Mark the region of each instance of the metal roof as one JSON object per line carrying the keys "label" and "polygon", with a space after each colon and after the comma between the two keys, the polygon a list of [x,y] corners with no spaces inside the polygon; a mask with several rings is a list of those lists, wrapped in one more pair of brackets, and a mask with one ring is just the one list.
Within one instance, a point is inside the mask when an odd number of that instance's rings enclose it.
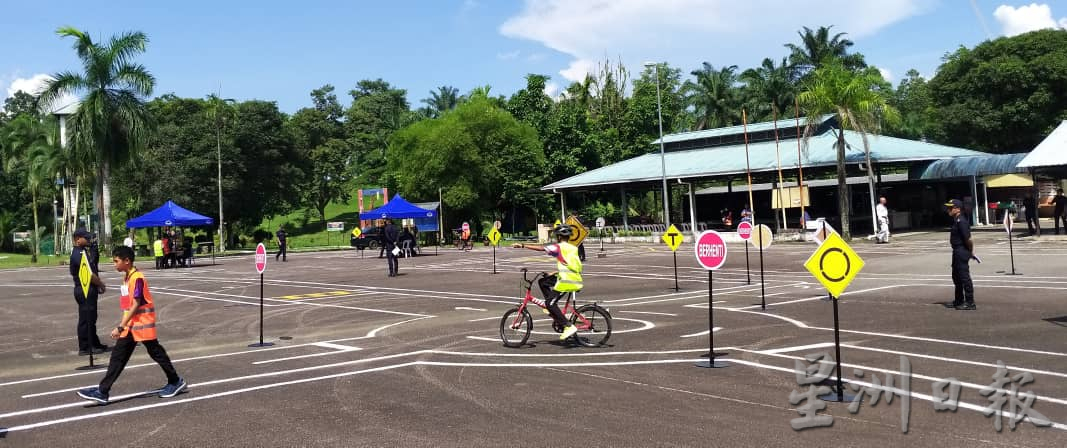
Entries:
{"label": "metal roof", "polygon": [[[701,195],[748,192],[748,188],[747,184],[738,184],[730,188],[723,186],[711,187],[698,190],[694,194]],[[808,180],[804,182],[805,188],[834,187],[838,186],[838,180],[835,178],[831,179],[824,179]],[[909,180],[908,174],[901,173],[883,175],[878,182],[880,184],[899,182],[903,182]],[[852,176],[846,178],[846,183],[850,185],[867,184],[869,179],[865,176]],[[768,191],[777,188],[773,183],[755,183],[751,186],[753,191]],[[796,181],[786,181],[781,184],[783,188],[797,187]]]}
{"label": "metal roof", "polygon": [[1026,152],[1017,154],[987,154],[979,156],[937,160],[924,167],[919,167],[913,171],[913,178],[920,180],[930,180],[976,176],[981,176],[1027,172],[1025,168],[1017,168],[1017,164],[1027,156]]}
{"label": "metal roof", "polygon": [[[665,144],[698,139],[718,137],[733,135],[742,135],[745,131],[745,125],[734,126],[696,131],[677,133],[664,136],[663,140]],[[755,123],[751,123],[747,125],[747,132],[751,134],[768,131],[774,131],[776,123],[779,130],[797,127],[797,122],[795,118],[781,119],[776,122],[772,121]],[[816,125],[820,126],[835,116],[832,114],[827,114],[816,120]],[[803,127],[807,125],[807,119],[803,117],[800,120],[800,126]],[[661,140],[657,139],[651,143],[657,146]]]}
{"label": "metal roof", "polygon": [[1065,120],[1056,128],[1024,158],[1016,165],[1020,168],[1030,168],[1054,166],[1067,165],[1067,120]]}
{"label": "metal roof", "polygon": [[[666,177],[672,179],[710,178],[714,177],[741,174],[746,172],[745,144],[665,152]],[[593,170],[546,185],[541,190],[572,189],[654,181],[661,179],[660,156],[657,151]],[[976,151],[918,141],[868,134],[872,160],[877,163],[923,161],[983,155]],[[808,139],[808,147],[803,159],[803,167],[823,167],[836,165],[835,132],[827,131]],[[751,171],[755,173],[777,170],[776,144],[773,140],[748,144]],[[845,138],[850,147],[846,152],[846,163],[860,163],[864,161],[861,136],[853,131],[845,131]],[[794,169],[797,165],[797,138],[781,140],[779,145],[783,169]]]}

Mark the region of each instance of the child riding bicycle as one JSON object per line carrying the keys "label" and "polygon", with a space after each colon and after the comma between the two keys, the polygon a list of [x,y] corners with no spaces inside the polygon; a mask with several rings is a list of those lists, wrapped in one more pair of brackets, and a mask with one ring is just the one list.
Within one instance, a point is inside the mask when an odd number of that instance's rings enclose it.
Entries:
{"label": "child riding bicycle", "polygon": [[547,309],[556,324],[564,328],[559,340],[565,340],[577,333],[577,328],[569,323],[558,306],[558,302],[565,294],[580,291],[583,287],[581,274],[582,266],[577,247],[571,244],[569,240],[573,232],[569,225],[561,224],[551,230],[556,236],[557,244],[544,245],[530,244],[517,244],[513,246],[538,251],[543,251],[557,260],[557,272],[541,278],[538,282],[543,294]]}

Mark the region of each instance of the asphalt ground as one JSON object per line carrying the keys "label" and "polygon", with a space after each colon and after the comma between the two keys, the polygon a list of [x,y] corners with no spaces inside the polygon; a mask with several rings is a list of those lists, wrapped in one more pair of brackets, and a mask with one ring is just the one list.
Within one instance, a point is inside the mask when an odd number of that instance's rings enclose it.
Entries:
{"label": "asphalt ground", "polygon": [[[581,303],[595,301],[611,311],[615,328],[607,347],[585,348],[559,343],[545,316],[537,312],[531,344],[514,350],[502,346],[498,334],[500,316],[521,298],[519,269],[553,270],[553,259],[522,249],[498,249],[495,276],[489,248],[462,253],[453,249],[400,261],[401,276],[387,279],[385,260],[355,251],[292,254],[286,264],[269,259],[265,280],[265,337],[274,347],[248,348],[259,336],[259,280],[250,257],[220,259],[218,265],[157,272],[144,260],[160,321],[159,338],[191,387],[170,400],[144,394],[165,384],[163,375],[140,347],[103,407],[80,400],[73,391],[98,383],[104,371],[74,371],[89,360],[76,354],[73,284],[64,268],[0,270],[0,447],[65,446],[581,446],[585,447],[706,446],[1064,446],[1067,434],[1067,303],[1064,296],[1067,242],[1033,239],[1018,241],[1013,250],[1018,276],[1010,276],[1008,245],[1002,232],[975,233],[980,264],[972,264],[978,310],[959,311],[943,306],[953,298],[946,233],[907,234],[884,246],[857,239],[852,245],[867,264],[838,302],[844,378],[857,388],[893,378],[894,401],[871,404],[868,396],[855,414],[846,403],[829,402],[819,415],[833,417],[833,426],[794,431],[790,420],[802,417],[789,395],[809,388],[798,384],[797,365],[806,355],[834,353],[833,308],[822,288],[801,265],[817,247],[811,243],[779,243],[765,250],[762,277],[758,251],[750,250],[751,285],[742,244],[731,244],[727,264],[714,274],[714,345],[730,366],[711,370],[694,366],[708,350],[708,273],[697,266],[690,243],[682,246],[677,256],[680,291],[676,292],[671,253],[661,245],[607,245],[602,259],[597,241],[589,241]],[[994,402],[979,391],[993,383],[999,361],[1014,375],[1030,373],[1034,382],[1017,387],[1002,383],[1003,413],[983,414]],[[100,337],[117,322],[119,274],[106,269],[107,292],[100,301]],[[1025,419],[1009,430],[1012,399],[1030,391],[1036,396],[1031,408],[1056,423],[1040,428]],[[960,381],[959,405],[955,411],[934,411],[933,384],[947,377]],[[910,363],[911,375],[901,375],[902,355]]]}

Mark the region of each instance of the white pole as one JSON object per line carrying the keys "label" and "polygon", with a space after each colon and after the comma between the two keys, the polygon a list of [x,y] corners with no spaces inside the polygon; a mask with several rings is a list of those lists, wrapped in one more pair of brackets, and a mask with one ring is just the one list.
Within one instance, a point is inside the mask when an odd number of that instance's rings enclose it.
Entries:
{"label": "white pole", "polygon": [[990,206],[989,202],[987,184],[983,181],[983,196],[985,204],[985,217],[986,225],[990,225],[993,223],[990,221],[989,212]]}

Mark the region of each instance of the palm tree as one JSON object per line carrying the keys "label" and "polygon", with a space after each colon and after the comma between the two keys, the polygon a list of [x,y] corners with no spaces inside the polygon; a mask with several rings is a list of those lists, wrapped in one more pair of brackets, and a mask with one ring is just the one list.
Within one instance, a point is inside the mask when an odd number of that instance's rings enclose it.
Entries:
{"label": "palm tree", "polygon": [[430,118],[435,118],[439,117],[445,112],[453,109],[460,103],[459,89],[451,86],[439,86],[436,91],[429,91],[430,97],[421,100],[421,102],[427,105],[426,110]]}
{"label": "palm tree", "polygon": [[746,70],[738,78],[745,83],[749,94],[747,110],[762,112],[763,117],[768,118],[773,115],[772,110],[783,112],[791,111],[797,91],[797,86],[794,80],[794,68],[788,64],[786,58],[782,59],[781,64],[776,66],[773,60],[765,57],[760,67]]}
{"label": "palm tree", "polygon": [[51,108],[56,100],[66,94],[82,94],[78,110],[70,118],[71,143],[74,149],[93,153],[97,176],[95,188],[100,199],[98,206],[101,222],[102,244],[106,247],[111,246],[111,214],[110,179],[111,171],[125,163],[146,144],[153,126],[144,98],[151,95],[156,80],[144,66],[133,62],[132,58],[144,52],[148,38],[142,32],[128,32],[112,37],[105,43],[96,42],[86,33],[71,27],[64,27],[57,30],[58,35],[75,39],[74,48],[83,66],[83,74],[66,71],[55,74],[46,84],[38,100],[46,108]]}
{"label": "palm tree", "polygon": [[224,125],[225,120],[232,118],[234,112],[233,107],[235,100],[231,99],[224,99],[215,94],[211,94],[207,96],[208,108],[208,115],[215,124],[217,143],[217,177],[218,193],[219,215],[219,251],[226,251],[226,236],[224,224],[222,184],[221,138],[221,131]]}
{"label": "palm tree", "polygon": [[25,175],[26,187],[31,196],[31,208],[34,224],[32,235],[33,246],[31,250],[31,262],[36,263],[40,249],[39,203],[42,193],[46,194],[53,187],[56,173],[54,160],[57,156],[56,132],[54,124],[50,122],[43,122],[32,115],[20,115],[6,126],[2,137],[4,150],[3,159],[3,168],[8,172],[22,171]]}
{"label": "palm tree", "polygon": [[700,130],[733,125],[737,122],[740,98],[738,86],[737,65],[724,67],[717,71],[709,62],[704,62],[702,68],[691,72],[697,81],[686,81],[682,88],[685,93],[688,105],[693,107],[697,116],[697,122],[694,130]]}
{"label": "palm tree", "polygon": [[834,114],[840,126],[835,144],[837,152],[838,199],[843,238],[850,239],[850,204],[846,181],[846,142],[843,130],[848,129],[860,133],[865,155],[868,180],[872,188],[872,217],[876,216],[874,209],[873,191],[874,179],[871,161],[868,133],[878,132],[883,124],[899,122],[899,112],[888,104],[887,97],[878,89],[884,82],[874,68],[857,73],[845,67],[841,61],[831,61],[816,70],[798,99],[808,116],[808,126],[805,132],[805,143],[818,118],[826,114]]}
{"label": "palm tree", "polygon": [[805,26],[802,31],[798,31],[801,41],[800,46],[790,43],[784,45],[791,51],[789,58],[791,64],[801,69],[802,75],[819,68],[829,59],[840,59],[845,66],[851,69],[860,69],[866,67],[863,56],[859,54],[849,54],[848,50],[854,43],[845,37],[848,33],[838,33],[830,37],[831,26],[821,26],[814,31]]}

